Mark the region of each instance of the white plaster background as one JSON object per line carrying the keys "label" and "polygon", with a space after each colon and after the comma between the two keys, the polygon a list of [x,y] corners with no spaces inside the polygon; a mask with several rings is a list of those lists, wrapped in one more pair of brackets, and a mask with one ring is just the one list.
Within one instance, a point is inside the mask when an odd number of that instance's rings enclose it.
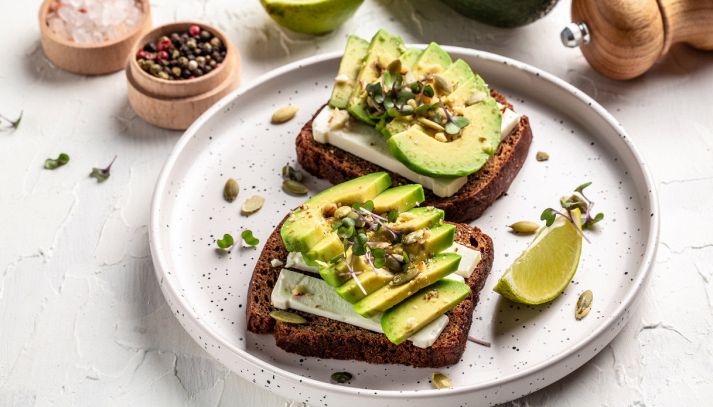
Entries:
{"label": "white plaster background", "polygon": [[[40,0],[0,0],[0,112],[13,117],[23,109],[26,115],[18,131],[0,131],[0,406],[282,406],[290,403],[236,376],[214,361],[188,337],[167,308],[155,280],[148,252],[147,231],[150,196],[159,170],[180,133],[157,129],[138,119],[128,105],[123,72],[101,77],[82,77],[56,70],[45,58],[39,44],[37,13]],[[608,80],[593,72],[579,52],[561,47],[557,32],[569,19],[569,1],[562,1],[548,17],[522,29],[508,30],[491,28],[461,17],[435,0],[367,0],[355,16],[335,33],[315,38],[283,32],[272,23],[255,0],[152,0],[154,24],[189,18],[212,22],[225,30],[241,52],[244,84],[273,68],[302,57],[342,48],[347,32],[368,37],[380,27],[402,34],[408,42],[436,42],[488,50],[521,60],[558,75],[594,97],[622,122],[651,166],[658,185],[662,210],[662,237],[655,269],[639,310],[619,336],[594,359],[562,381],[516,402],[512,406],[647,406],[708,405],[713,395],[713,170],[713,54],[675,46],[667,59],[642,78],[625,83]],[[108,183],[97,184],[86,176],[92,167],[106,165],[115,154],[119,155]],[[67,151],[72,162],[57,171],[42,170],[43,159]]]}

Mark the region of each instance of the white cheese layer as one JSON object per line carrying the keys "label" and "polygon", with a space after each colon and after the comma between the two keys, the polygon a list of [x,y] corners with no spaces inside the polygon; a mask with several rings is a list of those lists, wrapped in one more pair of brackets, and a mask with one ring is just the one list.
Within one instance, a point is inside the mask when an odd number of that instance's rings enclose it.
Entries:
{"label": "white cheese layer", "polygon": [[[432,190],[434,194],[440,197],[448,197],[454,195],[467,181],[467,177],[445,178],[427,176],[416,173],[392,156],[384,137],[373,128],[355,120],[349,120],[347,125],[340,128],[332,129],[330,125],[330,121],[333,111],[331,107],[324,107],[312,123],[312,131],[315,142],[328,143],[404,177],[409,180],[422,185],[426,188]],[[501,129],[504,137],[510,134],[519,121],[520,115],[506,108],[502,116]]]}
{"label": "white cheese layer", "polygon": [[[370,318],[365,318],[354,311],[352,304],[340,297],[334,289],[321,279],[285,269],[282,269],[271,295],[271,303],[278,309],[292,309],[313,314],[334,320],[343,322],[375,332],[383,333],[380,314]],[[417,347],[426,348],[432,345],[445,328],[449,319],[446,315],[442,315],[408,339]],[[303,287],[304,294],[297,296],[292,294],[294,288],[299,285]]]}
{"label": "white cheese layer", "polygon": [[[455,243],[443,252],[452,252],[461,255],[461,261],[458,269],[454,274],[461,276],[468,279],[482,258],[480,251],[472,249],[458,243]],[[307,265],[301,253],[297,252],[290,252],[287,257],[285,267],[315,274],[318,274],[318,267]]]}

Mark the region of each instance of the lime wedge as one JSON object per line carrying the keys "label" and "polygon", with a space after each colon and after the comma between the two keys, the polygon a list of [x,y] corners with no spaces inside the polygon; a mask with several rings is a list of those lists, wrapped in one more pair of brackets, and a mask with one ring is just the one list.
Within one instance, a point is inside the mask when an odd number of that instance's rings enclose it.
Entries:
{"label": "lime wedge", "polygon": [[262,5],[274,21],[286,28],[298,32],[310,34],[323,34],[333,30],[349,18],[363,2],[363,0],[260,0]]}
{"label": "lime wedge", "polygon": [[494,291],[511,300],[527,304],[542,304],[553,300],[563,292],[576,272],[578,267],[582,247],[581,220],[581,213],[576,209],[571,212],[574,224],[560,215],[551,226],[542,228],[528,248],[520,255],[500,279],[495,287]]}

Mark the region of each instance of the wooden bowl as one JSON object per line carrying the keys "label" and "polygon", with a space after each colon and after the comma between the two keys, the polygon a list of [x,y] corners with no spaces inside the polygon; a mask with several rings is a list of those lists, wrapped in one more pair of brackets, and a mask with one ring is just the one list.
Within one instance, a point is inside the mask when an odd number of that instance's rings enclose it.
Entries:
{"label": "wooden bowl", "polygon": [[79,44],[59,37],[50,30],[47,21],[50,6],[53,0],[45,0],[42,4],[39,11],[39,21],[42,47],[47,57],[53,64],[62,69],[73,73],[89,75],[98,75],[112,73],[125,68],[127,60],[137,39],[152,28],[150,0],[139,0],[143,10],[143,18],[132,31],[118,39],[94,44]]}
{"label": "wooden bowl", "polygon": [[[129,103],[137,114],[146,121],[159,127],[178,130],[186,129],[207,109],[238,86],[240,82],[239,76],[240,60],[238,51],[226,35],[217,28],[201,22],[184,21],[157,27],[140,38],[133,46],[126,71]],[[134,56],[147,42],[155,40],[164,35],[187,30],[189,26],[194,24],[200,26],[219,38],[226,46],[226,55],[225,60],[209,73],[197,78],[181,80],[169,80],[158,78],[142,70]]]}

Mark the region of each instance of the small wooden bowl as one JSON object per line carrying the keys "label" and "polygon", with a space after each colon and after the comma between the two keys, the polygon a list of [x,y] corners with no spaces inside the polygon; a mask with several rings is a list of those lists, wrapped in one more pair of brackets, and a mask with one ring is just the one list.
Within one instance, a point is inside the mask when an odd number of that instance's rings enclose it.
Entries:
{"label": "small wooden bowl", "polygon": [[149,0],[139,0],[143,10],[143,18],[132,31],[126,34],[122,38],[95,44],[80,44],[61,38],[50,30],[47,21],[50,6],[53,0],[45,0],[42,4],[39,11],[39,21],[42,47],[47,57],[53,64],[62,69],[73,73],[89,75],[99,75],[115,72],[125,68],[127,59],[130,55],[134,42],[151,28],[151,9]]}
{"label": "small wooden bowl", "polygon": [[[159,127],[178,130],[186,129],[207,109],[238,86],[240,82],[239,76],[240,60],[238,51],[224,33],[217,28],[201,22],[183,21],[158,27],[147,33],[134,44],[126,71],[129,102],[136,113],[146,121]],[[167,34],[185,31],[193,24],[200,26],[219,38],[226,46],[226,55],[225,60],[209,73],[197,78],[181,80],[167,80],[156,77],[142,70],[137,61],[135,55],[145,44]]]}

